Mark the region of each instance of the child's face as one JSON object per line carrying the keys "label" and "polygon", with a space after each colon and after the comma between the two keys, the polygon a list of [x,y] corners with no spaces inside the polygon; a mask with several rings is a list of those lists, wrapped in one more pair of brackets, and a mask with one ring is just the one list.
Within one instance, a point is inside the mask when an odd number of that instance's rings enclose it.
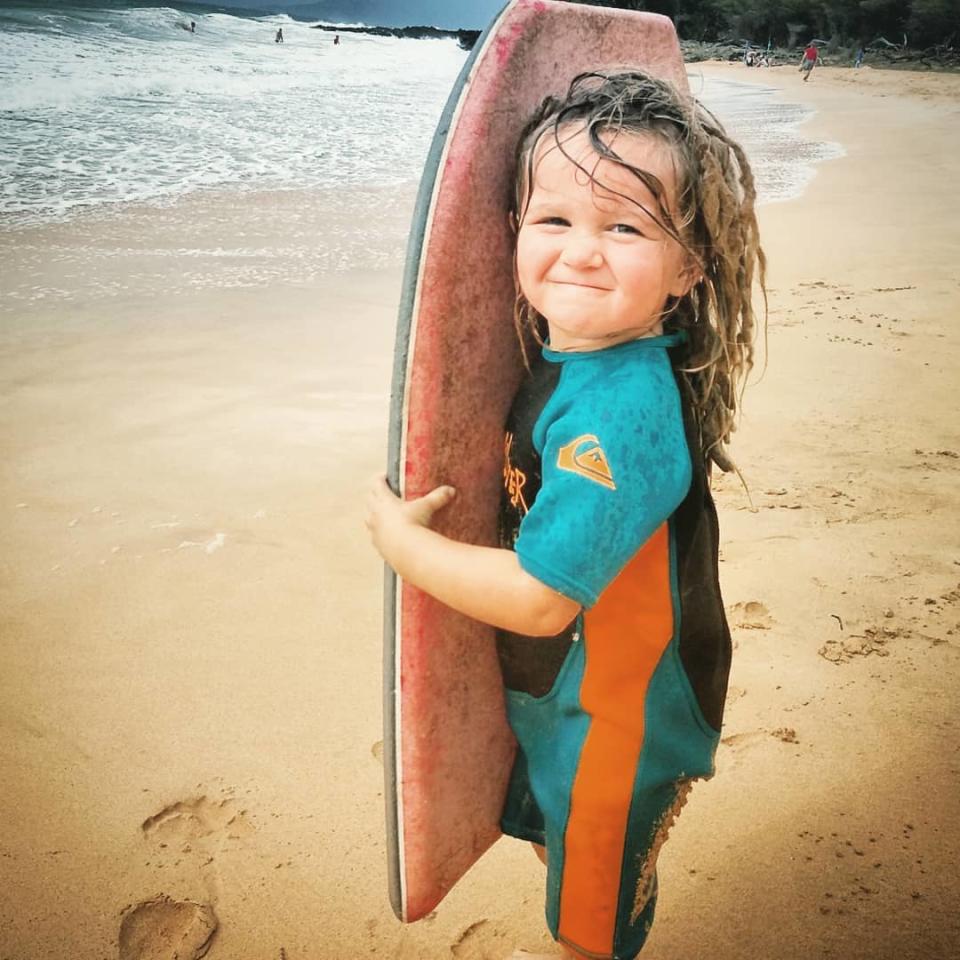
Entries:
{"label": "child's face", "polygon": [[[661,315],[668,296],[683,296],[694,280],[687,253],[642,208],[657,211],[656,199],[636,177],[616,163],[597,157],[584,130],[568,139],[561,130],[566,152],[594,175],[594,183],[559,150],[548,133],[535,151],[533,182],[529,202],[518,231],[517,263],[520,287],[527,300],[548,322],[551,349],[588,351],[663,332]],[[664,186],[666,207],[673,213],[676,194],[676,178],[671,150],[659,139],[645,135],[620,133],[612,147],[623,160],[656,176]]]}

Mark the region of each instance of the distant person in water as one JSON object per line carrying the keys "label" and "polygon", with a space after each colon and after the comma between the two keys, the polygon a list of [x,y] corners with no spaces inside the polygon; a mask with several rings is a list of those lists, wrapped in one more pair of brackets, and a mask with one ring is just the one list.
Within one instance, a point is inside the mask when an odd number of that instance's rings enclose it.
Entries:
{"label": "distant person in water", "polygon": [[195,21],[191,21],[190,24],[190,32],[195,34],[196,30],[196,25]]}
{"label": "distant person in water", "polygon": [[815,65],[819,59],[819,54],[818,49],[815,43],[812,41],[804,51],[799,70],[804,74],[803,78],[804,82],[808,81]]}
{"label": "distant person in water", "polygon": [[333,42],[335,46],[340,44],[340,40],[339,35],[335,35]]}
{"label": "distant person in water", "polygon": [[275,43],[283,43],[284,41],[283,33],[282,28],[278,28],[275,37]]}

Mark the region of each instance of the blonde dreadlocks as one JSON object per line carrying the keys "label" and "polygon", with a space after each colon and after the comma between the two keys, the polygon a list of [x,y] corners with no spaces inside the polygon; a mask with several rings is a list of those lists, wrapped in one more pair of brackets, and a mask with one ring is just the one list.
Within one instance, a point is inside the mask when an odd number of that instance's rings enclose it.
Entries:
{"label": "blonde dreadlocks", "polygon": [[[595,184],[595,173],[565,151],[564,143],[585,130],[598,157],[615,162],[638,178],[655,197],[656,210],[643,209],[689,254],[701,277],[684,297],[667,301],[662,318],[668,331],[685,331],[688,346],[679,372],[689,384],[700,427],[704,459],[725,470],[735,469],[725,450],[735,426],[736,413],[746,375],[752,367],[756,319],[752,304],[753,282],[758,279],[766,316],[765,258],[759,242],[753,174],[744,152],[706,108],[668,83],[637,70],[613,73],[593,72],[576,76],[562,101],[548,96],[527,125],[518,144],[516,189],[513,204],[514,223],[522,223],[531,191],[537,148],[545,135],[551,135],[557,148]],[[671,147],[677,170],[677,216],[671,214],[662,183],[654,175],[623,160],[613,149],[617,133],[642,134],[657,137]],[[543,321],[518,288],[515,321],[522,346],[531,337],[543,344]]]}

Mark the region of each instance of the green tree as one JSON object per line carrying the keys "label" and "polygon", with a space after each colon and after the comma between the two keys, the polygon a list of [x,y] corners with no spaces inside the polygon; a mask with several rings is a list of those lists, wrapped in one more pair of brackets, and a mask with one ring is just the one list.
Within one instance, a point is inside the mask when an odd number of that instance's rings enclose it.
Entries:
{"label": "green tree", "polygon": [[906,28],[911,46],[924,47],[946,42],[960,42],[960,0],[913,0]]}
{"label": "green tree", "polygon": [[911,0],[904,2],[900,0],[861,0],[860,5],[862,14],[861,31],[867,41],[882,36],[893,42],[900,42],[906,29],[907,20],[910,14]]}
{"label": "green tree", "polygon": [[804,43],[814,37],[845,45],[870,42],[880,37],[900,43],[905,33],[911,47],[922,47],[955,39],[960,43],[960,0],[576,0],[588,4],[661,13],[672,17],[682,38],[703,40],[730,39],[737,41],[744,39],[763,45],[770,40],[781,46],[793,41]]}

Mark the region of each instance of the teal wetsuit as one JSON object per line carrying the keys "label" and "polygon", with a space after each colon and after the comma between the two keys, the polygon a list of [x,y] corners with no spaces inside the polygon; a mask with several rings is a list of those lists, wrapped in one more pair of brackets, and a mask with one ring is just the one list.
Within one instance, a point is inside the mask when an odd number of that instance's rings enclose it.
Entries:
{"label": "teal wetsuit", "polygon": [[698,429],[685,380],[675,374],[671,356],[684,350],[679,334],[635,340],[597,352],[559,353],[546,348],[514,402],[506,428],[500,545],[514,549],[524,571],[583,606],[582,614],[556,638],[531,638],[498,630],[498,652],[507,693],[508,714],[519,748],[501,823],[506,833],[547,846],[547,922],[555,937],[588,957],[633,958],[644,944],[656,904],[656,854],[693,778],[711,776],[729,670],[730,642],[717,577],[717,522],[704,468]]}

